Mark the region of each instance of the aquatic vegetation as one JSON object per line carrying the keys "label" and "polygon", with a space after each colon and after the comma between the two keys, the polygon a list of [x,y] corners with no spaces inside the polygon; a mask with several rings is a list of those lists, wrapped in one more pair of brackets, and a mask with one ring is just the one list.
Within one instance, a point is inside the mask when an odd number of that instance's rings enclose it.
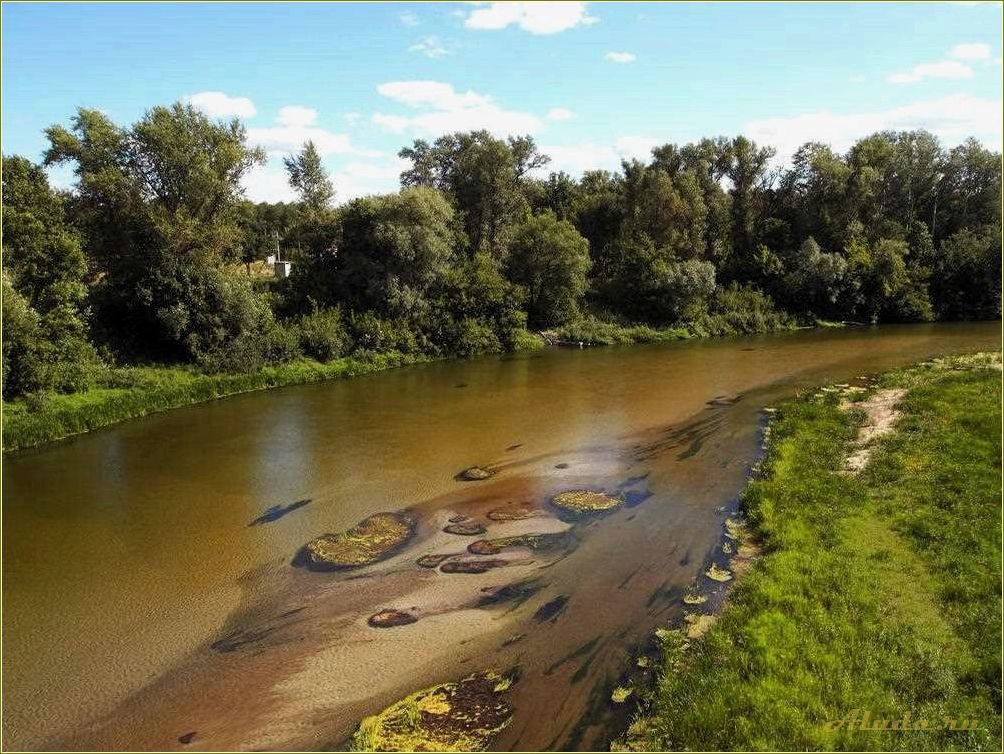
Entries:
{"label": "aquatic vegetation", "polygon": [[611,695],[611,700],[615,703],[623,703],[633,694],[633,689],[629,687],[617,686],[614,689]]}
{"label": "aquatic vegetation", "polygon": [[443,532],[456,535],[465,536],[474,536],[484,534],[486,530],[485,526],[478,522],[472,522],[464,521],[462,522],[452,523],[443,528]]}
{"label": "aquatic vegetation", "polygon": [[566,608],[568,603],[568,597],[564,595],[560,595],[541,606],[534,614],[534,620],[539,623],[555,621]]}
{"label": "aquatic vegetation", "polygon": [[301,550],[294,562],[295,565],[305,565],[312,570],[332,570],[354,568],[371,564],[388,557],[414,534],[414,522],[404,514],[384,512],[372,515],[349,530],[335,534],[325,534],[307,543]]}
{"label": "aquatic vegetation", "polygon": [[443,683],[414,693],[376,715],[363,719],[352,740],[352,749],[358,751],[404,752],[409,751],[484,751],[494,736],[510,723],[513,711],[504,697],[513,680],[490,670],[471,675],[459,681]]}
{"label": "aquatic vegetation", "polygon": [[417,622],[418,618],[412,614],[407,612],[391,609],[383,610],[371,616],[367,621],[368,625],[374,628],[388,628],[411,624]]}
{"label": "aquatic vegetation", "polygon": [[621,496],[613,496],[602,492],[590,490],[574,490],[560,493],[552,498],[551,503],[563,511],[575,514],[586,514],[604,512],[616,509],[625,503]]}
{"label": "aquatic vegetation", "polygon": [[492,555],[497,554],[508,548],[524,547],[532,550],[539,551],[554,549],[564,546],[568,543],[570,538],[568,532],[559,532],[555,533],[529,534],[516,535],[505,537],[478,540],[468,545],[467,549],[471,554],[482,555]]}
{"label": "aquatic vegetation", "polygon": [[683,603],[690,605],[697,605],[706,603],[708,600],[708,596],[690,593],[689,593],[683,597]]}
{"label": "aquatic vegetation", "polygon": [[716,620],[716,616],[707,614],[703,614],[687,613],[684,618],[686,628],[685,632],[687,640],[693,640],[699,638],[709,630]]}
{"label": "aquatic vegetation", "polygon": [[479,466],[472,466],[455,475],[457,480],[466,481],[478,481],[487,479],[493,476],[496,472],[492,469]]}
{"label": "aquatic vegetation", "polygon": [[718,567],[716,564],[712,564],[705,574],[707,577],[715,581],[722,582],[726,582],[732,580],[732,574],[729,570]]}

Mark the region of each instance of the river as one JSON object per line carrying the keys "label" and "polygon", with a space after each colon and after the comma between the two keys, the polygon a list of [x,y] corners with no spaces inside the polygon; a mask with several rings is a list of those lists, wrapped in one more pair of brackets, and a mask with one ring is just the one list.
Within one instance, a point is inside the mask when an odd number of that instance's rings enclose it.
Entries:
{"label": "river", "polygon": [[[702,575],[759,449],[762,410],[808,386],[844,382],[939,354],[1000,348],[1000,323],[957,323],[813,331],[620,348],[554,349],[509,357],[435,363],[347,380],[249,394],[140,419],[5,458],[3,472],[3,740],[6,749],[314,749],[343,747],[360,720],[417,689],[487,668],[520,671],[511,694],[514,720],[494,741],[498,750],[604,748],[626,715],[609,701],[610,690],[658,626],[680,619],[682,594]],[[300,546],[321,533],[345,530],[375,512],[408,509],[417,521],[417,534],[401,552],[379,563],[349,572],[317,573],[290,565]],[[463,515],[488,527],[488,536],[566,531],[560,547],[537,551],[518,548],[485,573],[451,573],[415,565],[419,555],[463,552],[471,538],[441,533],[449,518]],[[559,491],[586,488],[622,493],[630,502],[613,514],[568,526],[546,504]],[[397,628],[370,628],[366,618],[384,608],[407,609],[420,619]],[[494,521],[485,514],[514,502],[537,508],[534,517],[517,521]],[[485,481],[456,481],[456,473],[476,463],[499,471]]]}

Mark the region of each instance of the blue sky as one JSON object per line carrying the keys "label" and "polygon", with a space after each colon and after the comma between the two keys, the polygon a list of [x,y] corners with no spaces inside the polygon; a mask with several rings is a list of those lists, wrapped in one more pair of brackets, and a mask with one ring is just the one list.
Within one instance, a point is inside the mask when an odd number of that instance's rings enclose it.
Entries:
{"label": "blue sky", "polygon": [[[361,4],[269,3],[3,4],[2,151],[38,158],[45,146],[42,128],[67,121],[77,106],[99,107],[122,125],[133,121],[151,106],[187,99],[214,116],[240,116],[247,125],[250,139],[269,150],[270,162],[246,180],[251,199],[289,199],[280,159],[309,137],[319,144],[341,200],[367,193],[395,190],[402,165],[395,152],[416,137],[431,139],[446,131],[485,127],[499,134],[531,132],[559,170],[615,169],[622,157],[644,157],[655,143],[688,141],[707,135],[744,133],[786,155],[806,139],[825,141],[842,150],[856,138],[883,128],[930,128],[950,146],[973,134],[995,149],[1001,149],[1001,2],[837,3],[378,3]],[[52,174],[56,183],[70,183],[67,170]]]}

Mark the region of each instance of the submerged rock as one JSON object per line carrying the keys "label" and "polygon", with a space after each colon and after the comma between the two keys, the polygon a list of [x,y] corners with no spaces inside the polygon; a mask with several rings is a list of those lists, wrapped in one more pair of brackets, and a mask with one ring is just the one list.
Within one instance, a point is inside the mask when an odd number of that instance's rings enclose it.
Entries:
{"label": "submerged rock", "polygon": [[443,532],[456,535],[467,536],[473,536],[483,534],[487,531],[483,524],[476,522],[459,522],[452,523],[443,528]]}
{"label": "submerged rock", "polygon": [[428,554],[420,557],[416,560],[417,565],[426,568],[435,568],[441,564],[441,563],[452,555],[448,554]]}
{"label": "submerged rock", "polygon": [[697,605],[706,603],[708,601],[708,597],[703,595],[689,593],[684,596],[683,601],[685,604],[692,605]]}
{"label": "submerged rock", "polygon": [[552,549],[564,546],[569,542],[569,536],[567,532],[559,532],[557,533],[526,534],[490,539],[484,539],[478,540],[468,545],[467,549],[471,554],[480,555],[492,555],[497,554],[508,548],[523,547],[538,551]]}
{"label": "submerged rock", "polygon": [[417,622],[417,617],[410,613],[391,609],[383,610],[371,616],[367,621],[369,626],[376,628],[388,628],[411,624]]}
{"label": "submerged rock", "polygon": [[442,564],[439,570],[443,573],[454,574],[480,574],[495,568],[503,567],[509,564],[509,561],[500,559],[492,559],[490,560],[464,560],[448,561]]}
{"label": "submerged rock", "polygon": [[560,493],[553,498],[551,503],[563,511],[574,514],[586,514],[604,512],[616,509],[624,504],[624,499],[619,496],[613,496],[602,492],[587,490],[574,490]]}
{"label": "submerged rock", "polygon": [[495,475],[495,471],[490,469],[478,466],[472,466],[457,474],[455,478],[462,481],[478,481],[487,479]]}
{"label": "submerged rock", "polygon": [[371,564],[386,558],[411,538],[414,532],[414,522],[403,513],[377,513],[365,519],[351,529],[335,534],[325,534],[307,543],[294,560],[294,565],[304,565],[312,570],[335,570],[355,568]]}
{"label": "submerged rock", "polygon": [[496,521],[508,521],[521,520],[533,517],[537,514],[537,508],[531,503],[510,504],[510,505],[492,510],[487,513],[487,517],[491,520]]}
{"label": "submerged rock", "polygon": [[512,711],[505,697],[512,680],[489,670],[473,674],[459,681],[440,684],[414,693],[377,714],[362,721],[352,740],[352,749],[358,751],[482,751],[487,749],[492,738],[509,724],[512,718]]}

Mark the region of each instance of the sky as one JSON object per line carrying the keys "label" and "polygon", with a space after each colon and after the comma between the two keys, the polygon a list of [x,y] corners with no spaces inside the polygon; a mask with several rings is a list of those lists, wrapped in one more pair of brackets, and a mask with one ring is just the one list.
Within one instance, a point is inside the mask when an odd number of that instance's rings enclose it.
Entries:
{"label": "sky", "polygon": [[[622,159],[645,158],[654,145],[741,133],[776,148],[781,161],[807,140],[822,141],[842,152],[858,138],[882,129],[929,128],[949,147],[972,135],[998,151],[1002,141],[1002,2],[808,3],[616,3],[556,2],[408,3],[4,3],[2,11],[2,151],[39,159],[47,145],[42,130],[53,123],[68,124],[77,106],[99,108],[120,125],[131,124],[151,107],[185,100],[216,118],[240,117],[251,141],[267,149],[268,161],[245,179],[247,197],[257,201],[291,200],[281,159],[312,138],[332,176],[339,200],[396,189],[403,164],[396,152],[417,138],[431,139],[451,131],[485,128],[498,135],[531,134],[552,161],[547,170],[617,169]],[[50,171],[55,185],[70,187],[73,173],[66,167]]]}

